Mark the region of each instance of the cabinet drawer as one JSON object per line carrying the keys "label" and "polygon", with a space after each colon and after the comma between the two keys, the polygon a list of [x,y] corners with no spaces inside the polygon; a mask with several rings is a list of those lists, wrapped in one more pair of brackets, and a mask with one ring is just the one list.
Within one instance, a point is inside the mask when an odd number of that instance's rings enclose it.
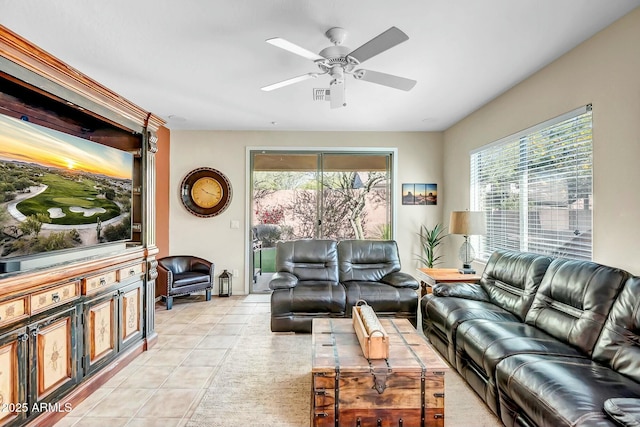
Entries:
{"label": "cabinet drawer", "polygon": [[79,294],[78,289],[78,282],[74,282],[59,286],[31,295],[30,300],[31,313],[33,314],[61,304],[70,300],[77,298]]}
{"label": "cabinet drawer", "polygon": [[0,326],[4,325],[11,322],[16,321],[23,318],[28,316],[27,297],[18,298],[10,300],[0,303]]}
{"label": "cabinet drawer", "polygon": [[128,279],[133,277],[138,276],[144,272],[144,264],[140,263],[141,264],[135,264],[118,270],[118,281],[122,282]]}
{"label": "cabinet drawer", "polygon": [[87,277],[88,278],[83,279],[82,293],[85,295],[90,294],[94,292],[109,286],[117,282],[117,271],[113,271],[105,273],[99,275]]}

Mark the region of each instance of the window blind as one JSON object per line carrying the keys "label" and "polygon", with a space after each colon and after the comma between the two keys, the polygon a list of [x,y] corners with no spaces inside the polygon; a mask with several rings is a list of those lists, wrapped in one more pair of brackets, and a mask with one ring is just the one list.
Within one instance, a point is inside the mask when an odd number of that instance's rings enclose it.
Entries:
{"label": "window blind", "polygon": [[592,111],[590,104],[480,148],[471,152],[471,210],[485,211],[487,221],[487,233],[476,242],[480,259],[487,259],[496,249],[510,249],[585,260],[592,259],[592,210],[593,206],[592,151]]}

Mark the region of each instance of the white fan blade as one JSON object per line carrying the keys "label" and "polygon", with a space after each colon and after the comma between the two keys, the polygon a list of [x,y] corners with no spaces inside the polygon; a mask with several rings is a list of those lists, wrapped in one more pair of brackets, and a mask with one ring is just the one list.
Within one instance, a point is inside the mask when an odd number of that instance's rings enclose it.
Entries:
{"label": "white fan blade", "polygon": [[276,83],[266,86],[262,87],[261,90],[266,91],[270,91],[286,86],[306,80],[317,77],[319,73],[308,73],[303,75],[295,77]]}
{"label": "white fan blade", "polygon": [[267,39],[266,42],[275,46],[313,61],[320,61],[325,60],[325,58],[308,50],[290,42],[284,39],[278,37],[276,38]]}
{"label": "white fan blade", "polygon": [[407,35],[396,27],[392,27],[364,44],[347,55],[347,57],[353,58],[361,63],[409,39]]}
{"label": "white fan blade", "polygon": [[402,90],[407,91],[411,90],[416,85],[417,81],[393,75],[364,69],[359,69],[353,72],[354,78]]}
{"label": "white fan blade", "polygon": [[344,80],[337,82],[332,82],[330,85],[330,108],[334,109],[346,106],[345,97],[345,89]]}

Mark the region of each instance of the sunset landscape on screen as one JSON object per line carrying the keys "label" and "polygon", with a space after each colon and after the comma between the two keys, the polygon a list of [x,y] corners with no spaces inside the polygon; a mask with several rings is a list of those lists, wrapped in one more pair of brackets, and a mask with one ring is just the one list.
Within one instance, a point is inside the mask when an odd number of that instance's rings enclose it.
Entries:
{"label": "sunset landscape on screen", "polygon": [[43,166],[72,171],[79,170],[120,179],[132,179],[132,173],[130,157],[129,153],[78,138],[73,137],[63,133],[8,116],[0,115],[0,159],[8,161],[15,161],[39,164]]}

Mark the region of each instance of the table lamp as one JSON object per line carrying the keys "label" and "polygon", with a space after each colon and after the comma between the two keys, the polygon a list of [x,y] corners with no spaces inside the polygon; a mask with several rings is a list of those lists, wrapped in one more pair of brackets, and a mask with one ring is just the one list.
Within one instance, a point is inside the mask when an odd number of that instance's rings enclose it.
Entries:
{"label": "table lamp", "polygon": [[463,274],[475,274],[475,270],[471,269],[471,263],[475,258],[475,252],[467,237],[473,235],[482,235],[486,233],[486,222],[484,212],[476,211],[451,211],[449,230],[451,234],[463,235],[465,240],[459,251],[459,258],[463,263],[463,268],[458,271]]}

